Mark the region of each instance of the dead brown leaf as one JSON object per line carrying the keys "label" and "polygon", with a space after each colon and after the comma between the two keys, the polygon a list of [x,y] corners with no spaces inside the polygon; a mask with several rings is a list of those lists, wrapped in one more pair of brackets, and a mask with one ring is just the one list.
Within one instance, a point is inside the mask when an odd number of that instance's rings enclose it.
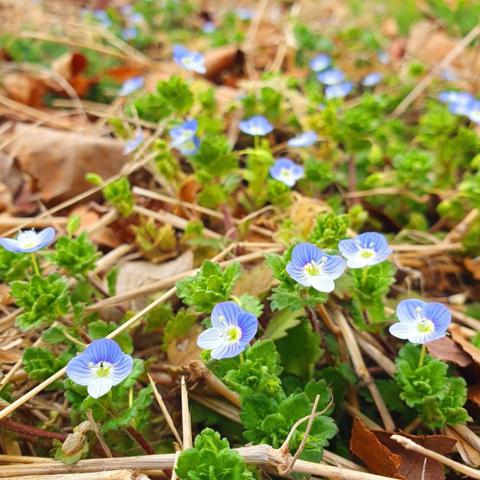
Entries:
{"label": "dead brown leaf", "polygon": [[480,258],[478,257],[474,259],[468,257],[464,259],[464,264],[468,271],[472,274],[474,279],[476,280],[480,280]]}
{"label": "dead brown leaf", "polygon": [[453,428],[447,427],[446,431],[450,437],[454,438],[457,442],[456,447],[463,461],[472,466],[476,467],[480,466],[480,452],[474,447]]}
{"label": "dead brown leaf", "polygon": [[245,56],[243,52],[235,46],[225,46],[219,48],[210,50],[205,57],[206,72],[205,77],[210,80],[216,83],[226,84],[233,87],[236,83],[235,76],[237,79],[243,76],[243,71],[245,63]]}
{"label": "dead brown leaf", "polygon": [[472,358],[455,342],[451,338],[445,337],[427,344],[427,350],[433,357],[443,361],[453,363],[461,367],[466,367],[472,363]]}
{"label": "dead brown leaf", "polygon": [[[89,236],[93,242],[98,245],[106,246],[111,248],[115,248],[121,244],[121,239],[114,229],[109,226],[106,226],[96,231]],[[72,210],[71,214],[80,216],[80,222],[79,233],[87,231],[91,228],[100,220],[101,216],[98,212],[86,205],[82,205]]]}
{"label": "dead brown leaf", "polygon": [[[443,480],[445,477],[443,465],[405,448],[390,438],[392,434],[384,431],[370,430],[359,420],[355,418],[350,445],[351,451],[363,461],[373,473],[403,480]],[[436,435],[415,436],[402,433],[402,434],[428,449],[435,451],[443,455],[449,454],[455,445],[456,441],[448,436]]]}
{"label": "dead brown leaf", "polygon": [[16,101],[30,106],[37,107],[43,105],[43,98],[48,89],[43,79],[39,75],[22,72],[10,72],[12,73],[7,73],[2,76],[2,86],[7,96]]}
{"label": "dead brown leaf", "polygon": [[262,295],[270,289],[273,280],[272,271],[266,264],[259,264],[248,270],[244,271],[236,283],[234,288],[233,295],[240,296],[244,294],[248,294],[256,296]]}
{"label": "dead brown leaf", "polygon": [[77,133],[59,131],[44,127],[33,129],[23,124],[16,124],[15,135],[25,132],[8,145],[8,152],[16,158],[22,170],[34,179],[41,200],[48,202],[53,200],[58,201],[70,198],[90,188],[91,184],[86,181],[85,175],[90,172],[95,172],[103,178],[107,178],[117,173],[126,162],[128,158],[122,154],[123,143],[112,139],[83,135]]}
{"label": "dead brown leaf", "polygon": [[194,325],[186,337],[177,339],[168,346],[167,351],[168,360],[170,364],[180,366],[187,365],[190,361],[199,359],[200,357],[201,350],[197,345],[197,339],[202,330],[202,328],[198,325]]}
{"label": "dead brown leaf", "polygon": [[456,343],[460,345],[463,350],[469,355],[470,355],[475,363],[480,366],[480,350],[471,343],[463,334],[459,325],[452,323],[450,326],[449,330],[452,338]]}

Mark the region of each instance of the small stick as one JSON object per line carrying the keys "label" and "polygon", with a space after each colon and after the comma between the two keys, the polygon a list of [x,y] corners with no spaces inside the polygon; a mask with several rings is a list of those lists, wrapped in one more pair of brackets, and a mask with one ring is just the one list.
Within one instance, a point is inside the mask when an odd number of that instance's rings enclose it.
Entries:
{"label": "small stick", "polygon": [[396,370],[396,367],[393,361],[377,348],[366,340],[360,336],[357,339],[358,343],[362,350],[380,366],[391,377],[393,377]]}
{"label": "small stick", "polygon": [[191,418],[189,408],[188,398],[188,394],[185,381],[185,377],[183,375],[181,378],[181,393],[182,415],[182,422],[183,444],[184,449],[192,448],[193,444],[191,424]]}
{"label": "small stick", "polygon": [[157,388],[155,383],[153,379],[149,373],[146,373],[152,386],[155,397],[165,418],[168,425],[175,437],[181,448],[183,448],[183,444],[182,440],[168,411],[161,395]]}
{"label": "small stick", "polygon": [[395,434],[390,437],[393,440],[399,443],[405,448],[416,452],[441,463],[471,478],[480,480],[480,471],[462,464],[453,460],[434,451],[428,449],[418,444],[412,440],[403,436]]}
{"label": "small stick", "polygon": [[395,429],[395,425],[391,416],[379,392],[377,387],[366,366],[361,353],[355,336],[351,328],[343,314],[339,310],[335,310],[335,317],[339,326],[342,331],[346,343],[347,343],[350,356],[352,363],[357,374],[367,387],[370,392],[385,427],[388,432],[393,432]]}

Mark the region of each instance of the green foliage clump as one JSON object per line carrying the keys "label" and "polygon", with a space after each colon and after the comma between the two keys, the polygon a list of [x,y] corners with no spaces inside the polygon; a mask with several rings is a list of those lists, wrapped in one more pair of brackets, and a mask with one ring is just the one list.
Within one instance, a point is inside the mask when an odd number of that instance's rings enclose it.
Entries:
{"label": "green foliage clump", "polygon": [[132,226],[135,236],[135,240],[143,256],[156,264],[165,258],[165,254],[174,251],[177,247],[177,240],[175,231],[171,224],[166,224],[159,227],[152,218],[147,219],[141,218],[139,226]]}
{"label": "green foliage clump", "polygon": [[195,308],[196,311],[209,313],[217,303],[228,300],[231,294],[234,285],[240,274],[240,264],[237,262],[230,264],[223,270],[218,264],[210,261],[205,261],[199,271],[195,276],[188,277],[177,282],[177,295],[182,299],[184,303]]}
{"label": "green foliage clump", "polygon": [[24,279],[28,271],[32,266],[32,261],[29,255],[21,254],[10,252],[3,248],[0,248],[0,281],[7,282]]}
{"label": "green foliage clump", "polygon": [[68,273],[73,276],[84,276],[89,272],[94,270],[99,253],[97,247],[90,240],[86,232],[84,232],[75,238],[65,236],[58,238],[53,251],[47,254],[47,258],[60,268],[64,269]]}
{"label": "green foliage clump", "polygon": [[350,217],[345,214],[338,215],[332,212],[328,212],[318,216],[310,234],[308,241],[317,245],[318,247],[326,249],[336,249],[339,241],[343,238],[347,236],[348,229],[350,226]]}
{"label": "green foliage clump", "polygon": [[378,330],[384,324],[387,319],[385,312],[385,298],[395,280],[395,274],[396,270],[394,266],[391,262],[386,261],[369,267],[356,269],[352,269],[348,272],[353,280],[353,287],[351,291],[354,323],[361,329]]}
{"label": "green foliage clump", "polygon": [[[73,358],[75,350],[69,349],[63,352],[61,355],[57,356],[47,349],[34,347],[30,347],[25,350],[22,360],[23,366],[30,380],[42,381],[48,378],[64,367],[71,358]],[[58,385],[53,386],[57,387]]]}
{"label": "green foliage clump", "polygon": [[241,456],[230,448],[230,444],[226,438],[221,438],[219,434],[210,428],[206,428],[195,438],[194,447],[186,450],[181,453],[178,459],[176,473],[180,480],[254,480],[255,477],[252,472],[248,470]]}
{"label": "green foliage clump", "polygon": [[71,302],[70,301],[68,286],[66,279],[57,274],[53,274],[46,277],[35,275],[28,281],[14,281],[10,284],[11,288],[11,293],[14,298],[18,306],[23,308],[23,312],[18,316],[16,322],[17,326],[23,330],[28,330],[53,323],[53,321],[67,313]]}
{"label": "green foliage clump", "polygon": [[121,216],[126,217],[131,216],[135,204],[130,182],[125,176],[118,179],[105,186],[102,191],[105,198],[118,212]]}
{"label": "green foliage clump", "polygon": [[433,359],[427,355],[424,364],[419,368],[420,348],[411,344],[406,344],[399,352],[396,362],[396,369],[395,379],[401,390],[400,397],[410,407],[416,409],[424,424],[430,428],[442,428],[446,425],[465,424],[470,418],[467,412],[463,407],[467,398],[466,382],[463,378],[447,375],[448,365],[441,361]]}

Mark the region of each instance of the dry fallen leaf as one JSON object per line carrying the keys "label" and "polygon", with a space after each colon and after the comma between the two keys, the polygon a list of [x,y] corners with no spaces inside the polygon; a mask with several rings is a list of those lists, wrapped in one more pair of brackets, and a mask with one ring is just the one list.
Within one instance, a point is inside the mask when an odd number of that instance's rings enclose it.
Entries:
{"label": "dry fallen leaf", "polygon": [[191,329],[186,337],[180,338],[177,339],[168,346],[167,351],[168,360],[170,364],[180,366],[187,365],[190,361],[199,359],[200,357],[201,350],[197,345],[197,339],[202,330],[202,328],[198,325],[194,325]]}
{"label": "dry fallen leaf", "polygon": [[456,343],[460,345],[463,350],[469,355],[470,355],[475,363],[480,366],[480,349],[473,345],[463,334],[460,326],[456,324],[452,323],[449,328],[450,333],[452,338]]}
{"label": "dry fallen leaf", "polygon": [[257,296],[259,296],[266,292],[270,289],[273,279],[272,271],[267,265],[262,263],[257,265],[250,269],[243,271],[240,277],[236,283],[233,292],[234,295],[239,296],[246,294]]}
{"label": "dry fallen leaf", "polygon": [[[390,438],[392,433],[368,429],[361,421],[355,418],[350,445],[351,451],[364,462],[372,472],[381,475],[388,476],[402,480],[445,480],[444,468],[442,464],[405,448]],[[449,454],[455,445],[455,440],[443,435],[427,435],[421,436],[409,435],[402,432],[403,435],[428,449],[435,451],[443,455]]]}
{"label": "dry fallen leaf", "polygon": [[443,361],[453,363],[462,367],[466,367],[472,363],[472,358],[455,342],[451,338],[445,337],[426,344],[428,351],[433,357]]}
{"label": "dry fallen leaf", "polygon": [[39,127],[35,129],[23,124],[17,124],[14,134],[19,136],[7,147],[8,152],[16,158],[22,170],[34,179],[41,199],[46,202],[54,200],[59,201],[72,197],[92,187],[85,179],[87,173],[94,172],[102,177],[107,178],[117,173],[126,162],[128,158],[122,154],[123,142],[107,138],[83,135],[72,132],[57,131],[49,128]]}
{"label": "dry fallen leaf", "polygon": [[226,84],[230,86],[234,86],[238,78],[243,77],[243,71],[245,63],[245,56],[243,52],[235,46],[229,46],[231,45],[210,50],[205,56],[206,78],[217,83]]}
{"label": "dry fallen leaf", "polygon": [[457,440],[456,447],[463,461],[472,466],[476,467],[480,466],[480,452],[463,438],[456,430],[450,427],[446,427],[446,431],[449,436]]}

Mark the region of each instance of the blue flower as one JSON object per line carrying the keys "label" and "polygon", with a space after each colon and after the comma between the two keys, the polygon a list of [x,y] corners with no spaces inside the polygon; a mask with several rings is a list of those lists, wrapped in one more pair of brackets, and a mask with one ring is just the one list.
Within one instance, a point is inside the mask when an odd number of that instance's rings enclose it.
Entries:
{"label": "blue flower", "polygon": [[368,74],[361,80],[361,84],[366,87],[371,87],[377,85],[383,78],[383,74],[379,72],[372,72]]}
{"label": "blue flower", "polygon": [[123,353],[121,349],[116,342],[107,338],[92,341],[81,354],[69,361],[66,368],[67,375],[73,382],[86,387],[89,395],[94,398],[98,398],[109,392],[113,386],[117,385],[129,376],[133,367],[133,360],[131,356]]}
{"label": "blue flower", "polygon": [[347,266],[350,268],[360,268],[380,263],[387,259],[392,252],[384,236],[375,232],[367,232],[359,235],[353,239],[346,239],[339,242],[338,247],[341,253],[347,260]]}
{"label": "blue flower", "polygon": [[315,72],[319,72],[323,70],[324,70],[331,65],[331,58],[329,55],[325,54],[319,54],[309,61],[309,65],[311,69]]}
{"label": "blue flower", "polygon": [[234,10],[234,11],[238,18],[244,21],[251,20],[253,17],[253,11],[247,8],[239,7]]}
{"label": "blue flower", "polygon": [[138,28],[135,26],[131,26],[133,27],[130,27],[123,29],[121,34],[123,39],[126,40],[131,40],[136,38],[139,32]]}
{"label": "blue flower", "polygon": [[263,116],[257,115],[244,120],[240,121],[239,125],[239,129],[243,132],[250,135],[255,136],[263,136],[268,134],[273,131],[273,127],[267,119]]}
{"label": "blue flower", "polygon": [[270,173],[273,178],[281,182],[290,187],[294,186],[298,179],[302,178],[304,175],[304,168],[301,166],[296,164],[288,158],[279,158],[275,163],[270,169]]}
{"label": "blue flower", "polygon": [[395,337],[409,341],[415,344],[424,344],[436,340],[445,336],[448,327],[451,321],[451,314],[447,307],[442,304],[434,302],[428,303],[414,299],[400,301],[395,312],[399,321],[389,327],[389,332]]}
{"label": "blue flower", "polygon": [[290,277],[300,284],[306,287],[312,287],[321,292],[332,292],[335,287],[334,280],[338,278],[344,273],[346,266],[345,261],[339,256],[330,256],[311,243],[299,243],[292,251],[291,261],[286,265],[286,270]]}
{"label": "blue flower", "polygon": [[317,78],[322,84],[327,85],[335,85],[340,83],[344,81],[345,76],[343,71],[334,68],[330,68],[321,72],[317,74]]}
{"label": "blue flower", "polygon": [[35,230],[28,230],[20,232],[15,239],[7,238],[0,238],[0,246],[9,251],[15,253],[32,253],[47,247],[54,242],[56,233],[55,229],[51,227],[48,227],[37,233]]}
{"label": "blue flower", "polygon": [[377,53],[377,57],[380,63],[385,64],[385,65],[390,63],[390,57],[389,53],[384,50],[382,50]]}
{"label": "blue flower", "polygon": [[471,121],[475,123],[480,124],[480,101],[476,101],[469,103],[466,109],[465,114]]}
{"label": "blue flower", "polygon": [[318,139],[317,134],[313,131],[306,131],[297,136],[292,138],[287,142],[288,146],[296,148],[297,147],[308,147],[314,144]]}
{"label": "blue flower", "polygon": [[352,90],[353,86],[352,82],[345,82],[335,85],[330,85],[325,88],[325,97],[328,99],[339,98],[343,98],[347,96]]}
{"label": "blue flower", "polygon": [[92,16],[98,21],[105,27],[107,28],[111,26],[112,22],[109,16],[105,10],[97,9],[92,11]]}
{"label": "blue flower", "polygon": [[135,133],[135,136],[131,139],[126,142],[125,143],[123,150],[123,154],[126,155],[130,154],[140,146],[144,139],[144,137],[143,132],[141,128],[138,128]]}
{"label": "blue flower", "polygon": [[144,77],[140,76],[136,76],[126,80],[122,85],[119,91],[118,95],[121,96],[127,96],[136,91],[137,90],[141,89],[144,85]]}
{"label": "blue flower", "polygon": [[203,349],[211,350],[211,357],[215,359],[221,359],[234,357],[238,355],[246,348],[257,332],[258,324],[257,318],[252,314],[244,310],[234,302],[229,301],[217,304],[212,311],[211,318],[212,327],[206,330],[200,334],[197,340],[197,345]]}
{"label": "blue flower", "polygon": [[449,90],[451,91],[443,91],[438,95],[438,99],[443,103],[448,105],[453,104],[461,104],[465,105],[475,100],[475,99],[470,93],[466,92],[459,91],[455,91]]}
{"label": "blue flower", "polygon": [[169,133],[172,139],[171,146],[179,150],[183,155],[191,155],[196,152],[200,143],[196,134],[198,127],[198,123],[196,119],[186,121],[180,125],[169,130]]}
{"label": "blue flower", "polygon": [[206,21],[203,23],[202,30],[203,32],[207,34],[209,34],[215,32],[217,28],[214,22],[212,21]]}
{"label": "blue flower", "polygon": [[440,73],[441,78],[447,81],[453,82],[458,80],[458,78],[456,74],[453,70],[449,69],[442,69]]}
{"label": "blue flower", "polygon": [[188,70],[201,74],[206,73],[205,61],[204,57],[201,53],[188,50],[188,49],[180,45],[175,45],[173,49],[173,58],[174,62]]}

